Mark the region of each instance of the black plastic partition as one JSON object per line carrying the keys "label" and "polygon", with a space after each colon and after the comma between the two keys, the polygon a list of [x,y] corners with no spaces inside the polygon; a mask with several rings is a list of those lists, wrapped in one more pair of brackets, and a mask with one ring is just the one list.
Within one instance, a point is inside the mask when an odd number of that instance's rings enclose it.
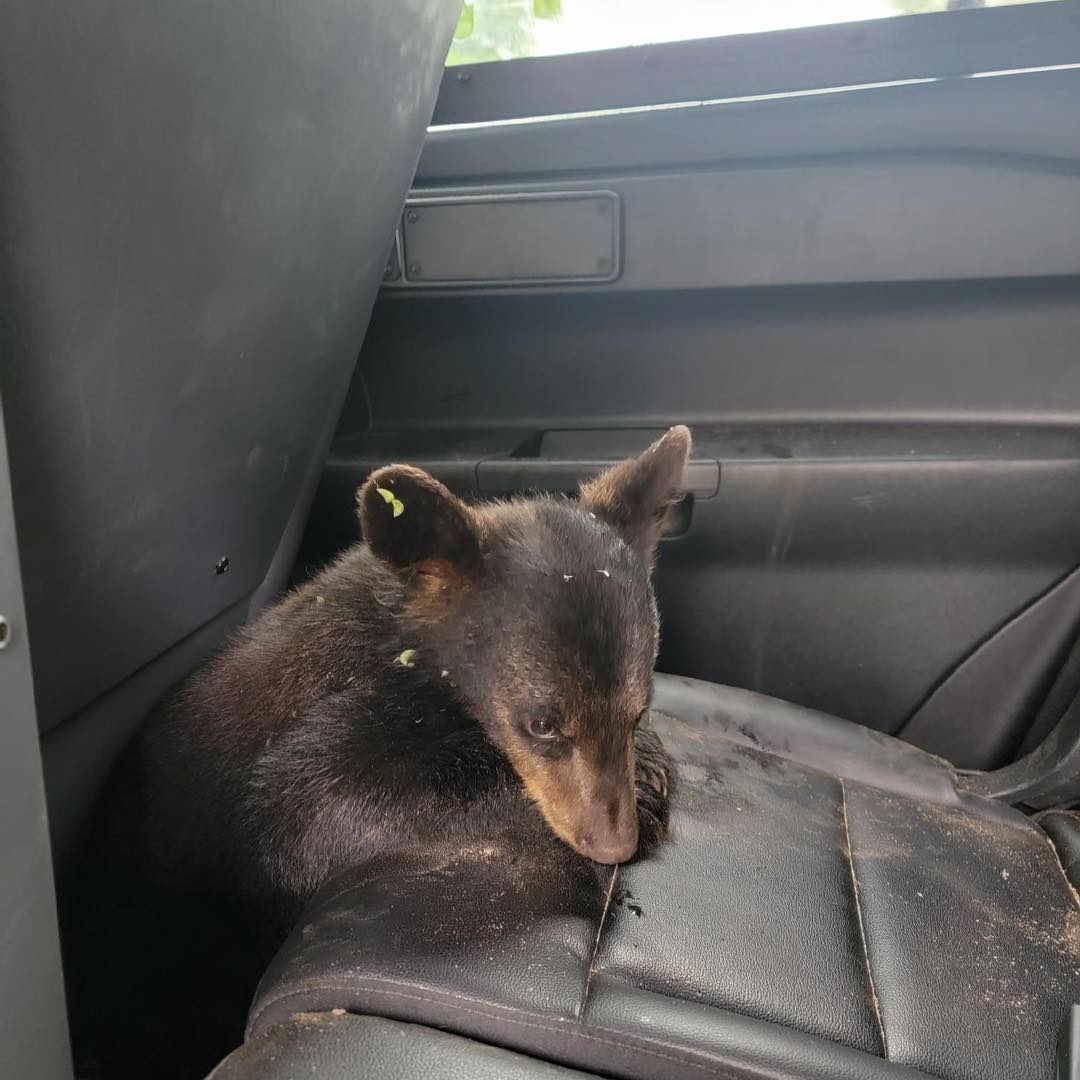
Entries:
{"label": "black plastic partition", "polygon": [[[0,347],[39,720],[44,732],[85,724],[75,716],[96,702],[91,737],[58,739],[44,748],[49,776],[80,775],[74,790],[50,783],[53,818],[68,825],[80,819],[112,754],[140,716],[147,694],[123,695],[125,681],[192,637],[209,649],[252,601],[271,595],[284,581],[368,320],[405,192],[412,179],[460,0],[322,0],[273,5],[256,0],[129,3],[15,0],[0,9],[0,200],[4,295]],[[160,693],[183,670],[157,663],[150,690]],[[102,708],[103,696],[119,687],[113,707]]]}

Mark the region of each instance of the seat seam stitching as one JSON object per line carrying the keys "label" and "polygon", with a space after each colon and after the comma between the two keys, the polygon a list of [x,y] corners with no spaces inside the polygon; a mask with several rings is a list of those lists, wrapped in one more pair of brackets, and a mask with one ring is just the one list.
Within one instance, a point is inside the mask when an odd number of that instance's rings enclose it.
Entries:
{"label": "seat seam stitching", "polygon": [[845,839],[845,848],[853,889],[856,919],[870,996],[871,1005],[876,1021],[884,1060],[889,1061],[888,1045],[881,1007],[874,980],[870,959],[861,900],[861,886],[856,873],[851,839],[848,810],[846,786],[843,778],[838,778],[840,785],[842,801],[842,815]]}
{"label": "seat seam stitching", "polygon": [[[523,1020],[513,1016],[501,1016],[490,1008],[473,1008],[431,995],[409,993],[375,986],[360,987],[366,993],[445,1006],[463,1012],[546,1032],[565,1033],[572,1030],[575,1038],[581,1038],[602,1044],[638,1051],[699,1070],[712,1073],[719,1068],[728,1069],[727,1065],[720,1061],[710,1064],[692,1060],[690,1052],[710,1056],[707,1051],[680,1052],[677,1047],[651,1040],[631,1040],[607,1028],[594,1028],[593,1031],[616,1037],[606,1038],[580,1028],[568,1029],[565,1025]],[[305,996],[309,990],[296,990],[273,997],[252,1018],[251,1027],[273,1005],[284,1002],[293,997]],[[345,990],[357,990],[354,984],[335,984],[327,982],[323,986]],[[523,1012],[508,1006],[495,1006],[500,1011]],[[452,993],[452,997],[472,1002],[474,1000]],[[665,1053],[655,1047],[658,1045],[673,1053]]]}
{"label": "seat seam stitching", "polygon": [[615,885],[619,872],[619,866],[615,865],[612,870],[604,903],[601,913],[594,942],[589,959],[581,1003],[576,1018],[578,1025],[582,1023],[591,985],[596,969],[596,963],[599,953],[603,929],[611,906]]}

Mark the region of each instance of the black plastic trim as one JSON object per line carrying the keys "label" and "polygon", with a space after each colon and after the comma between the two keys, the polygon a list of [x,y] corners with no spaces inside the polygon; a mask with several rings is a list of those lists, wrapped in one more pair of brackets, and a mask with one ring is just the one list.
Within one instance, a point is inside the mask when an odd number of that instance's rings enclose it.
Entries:
{"label": "black plastic trim", "polygon": [[64,1080],[72,1076],[51,858],[42,777],[28,635],[8,468],[8,455],[3,416],[0,409],[0,612],[6,625],[0,652],[0,699],[3,722],[0,726],[0,942],[0,1001],[0,1076]]}
{"label": "black plastic trim", "polygon": [[540,57],[460,66],[446,69],[432,124],[442,125],[697,101],[1075,63],[1080,59],[1080,8],[1071,0],[1011,8],[959,11],[885,19],[551,57]]}

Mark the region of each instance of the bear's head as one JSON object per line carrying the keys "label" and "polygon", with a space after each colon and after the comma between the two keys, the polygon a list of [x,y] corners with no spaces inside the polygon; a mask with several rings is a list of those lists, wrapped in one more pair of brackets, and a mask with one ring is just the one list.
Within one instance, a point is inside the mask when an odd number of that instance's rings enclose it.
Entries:
{"label": "bear's head", "polygon": [[634,732],[649,704],[658,642],[658,618],[650,577],[664,513],[680,491],[691,442],[689,430],[679,425],[637,457],[614,466],[582,486],[578,499],[540,497],[469,506],[423,470],[395,464],[376,470],[357,495],[364,537],[374,554],[401,578],[407,619],[427,670],[452,682],[465,707],[507,757],[553,831],[574,849],[598,862],[615,863],[631,857],[637,848]]}

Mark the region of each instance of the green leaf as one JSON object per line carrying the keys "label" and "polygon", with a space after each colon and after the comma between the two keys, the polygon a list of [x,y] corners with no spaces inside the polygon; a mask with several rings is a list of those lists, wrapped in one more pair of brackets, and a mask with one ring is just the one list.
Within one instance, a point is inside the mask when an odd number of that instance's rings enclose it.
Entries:
{"label": "green leaf", "polygon": [[415,666],[415,658],[417,650],[412,647],[401,652],[397,658],[397,662],[404,667],[411,668]]}
{"label": "green leaf", "polygon": [[395,519],[403,513],[404,507],[403,502],[396,497],[393,492],[385,488],[377,487],[376,491],[392,509],[392,515]]}
{"label": "green leaf", "polygon": [[474,28],[474,8],[472,4],[466,3],[463,7],[453,36],[455,40],[460,40],[468,38],[472,35]]}
{"label": "green leaf", "polygon": [[562,15],[562,0],[533,0],[533,14],[535,19],[556,20]]}

